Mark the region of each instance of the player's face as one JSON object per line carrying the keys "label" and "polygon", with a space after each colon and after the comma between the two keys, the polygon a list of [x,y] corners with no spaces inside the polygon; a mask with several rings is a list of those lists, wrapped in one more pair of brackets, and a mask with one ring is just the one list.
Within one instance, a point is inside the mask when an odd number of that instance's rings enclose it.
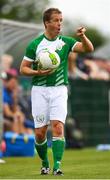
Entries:
{"label": "player's face", "polygon": [[56,36],[57,35],[59,34],[61,30],[62,20],[62,14],[55,13],[54,12],[51,16],[50,22],[49,20],[46,24],[46,27],[47,31],[51,33]]}

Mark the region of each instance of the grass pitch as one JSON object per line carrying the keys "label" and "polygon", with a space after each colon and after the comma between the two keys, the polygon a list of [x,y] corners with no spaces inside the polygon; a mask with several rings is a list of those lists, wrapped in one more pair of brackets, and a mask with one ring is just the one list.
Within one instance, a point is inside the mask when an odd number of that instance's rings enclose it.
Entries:
{"label": "grass pitch", "polygon": [[[41,164],[40,159],[36,156],[32,158],[23,158],[19,157],[15,158],[3,158],[7,161],[6,162],[5,164],[0,164],[0,179],[110,179],[110,151],[101,151],[99,152],[94,149],[90,149],[76,150],[72,149],[74,150],[66,150],[63,157],[62,167],[63,173],[64,171],[64,176],[60,177],[61,176],[53,176],[51,171],[49,175],[43,176],[39,175],[39,171]],[[52,153],[50,149],[48,153],[49,155],[50,164],[52,167],[52,161],[53,163],[52,157]]]}

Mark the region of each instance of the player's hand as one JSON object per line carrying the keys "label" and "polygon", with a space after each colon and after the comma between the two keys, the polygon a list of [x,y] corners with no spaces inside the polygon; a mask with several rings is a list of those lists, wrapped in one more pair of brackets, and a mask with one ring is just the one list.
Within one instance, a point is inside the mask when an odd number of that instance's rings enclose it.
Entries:
{"label": "player's hand", "polygon": [[50,69],[46,70],[42,70],[40,69],[38,70],[37,71],[37,75],[48,75],[52,73],[52,70]]}
{"label": "player's hand", "polygon": [[76,35],[79,37],[83,37],[85,35],[86,29],[83,27],[79,27],[76,32]]}

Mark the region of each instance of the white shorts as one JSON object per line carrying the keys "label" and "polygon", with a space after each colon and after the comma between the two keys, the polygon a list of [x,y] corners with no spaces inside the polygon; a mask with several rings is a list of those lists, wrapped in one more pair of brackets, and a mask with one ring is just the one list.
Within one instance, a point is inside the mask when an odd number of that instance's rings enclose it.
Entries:
{"label": "white shorts", "polygon": [[64,85],[61,86],[53,87],[34,86],[33,85],[31,94],[32,108],[32,113],[34,120],[35,128],[43,127],[44,126],[50,124],[50,120],[58,120],[64,123],[65,123],[66,116],[67,114],[67,96],[68,98],[67,91],[67,87]]}

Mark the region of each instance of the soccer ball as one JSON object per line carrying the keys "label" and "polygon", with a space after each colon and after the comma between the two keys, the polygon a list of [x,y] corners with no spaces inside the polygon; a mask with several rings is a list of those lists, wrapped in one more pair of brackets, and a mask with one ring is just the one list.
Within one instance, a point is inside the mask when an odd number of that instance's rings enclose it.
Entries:
{"label": "soccer ball", "polygon": [[49,50],[47,49],[43,49],[45,50],[41,50],[38,55],[38,61],[39,69],[56,69],[60,64],[60,58],[58,54],[54,51]]}

